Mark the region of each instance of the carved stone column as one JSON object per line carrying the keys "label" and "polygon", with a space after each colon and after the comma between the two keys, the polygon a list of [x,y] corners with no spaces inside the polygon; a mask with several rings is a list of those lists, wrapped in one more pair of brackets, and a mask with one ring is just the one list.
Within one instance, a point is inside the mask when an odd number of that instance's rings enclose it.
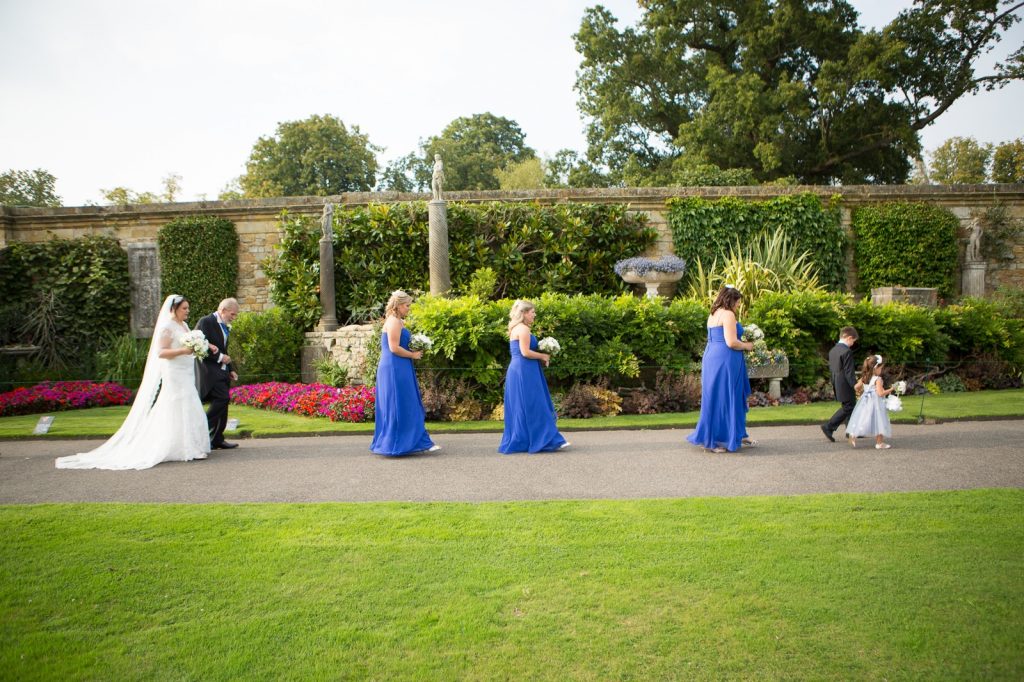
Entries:
{"label": "carved stone column", "polygon": [[430,294],[435,295],[444,295],[451,289],[446,201],[440,200],[433,200],[428,203]]}
{"label": "carved stone column", "polygon": [[135,242],[126,244],[131,292],[130,328],[135,338],[151,338],[162,301],[161,290],[161,274],[157,242]]}
{"label": "carved stone column", "polygon": [[322,307],[322,315],[317,326],[317,331],[334,331],[339,327],[336,312],[336,299],[334,269],[333,241],[324,235],[319,241],[320,253],[320,299]]}
{"label": "carved stone column", "polygon": [[968,296],[981,298],[985,296],[986,292],[986,287],[985,285],[987,262],[982,260],[967,261],[963,264],[961,292],[963,296]]}

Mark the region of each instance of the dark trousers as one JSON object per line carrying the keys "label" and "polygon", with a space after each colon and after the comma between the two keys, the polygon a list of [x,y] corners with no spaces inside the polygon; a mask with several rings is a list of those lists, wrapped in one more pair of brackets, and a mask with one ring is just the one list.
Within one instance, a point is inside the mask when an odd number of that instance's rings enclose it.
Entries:
{"label": "dark trousers", "polygon": [[851,398],[841,401],[841,406],[834,414],[827,423],[826,427],[830,433],[834,432],[841,424],[847,423],[855,407],[855,398]]}
{"label": "dark trousers", "polygon": [[209,407],[207,411],[207,418],[211,444],[213,448],[219,447],[224,441],[224,431],[226,427],[229,401],[229,389],[230,381],[226,375],[224,380],[215,380],[210,385],[204,400],[209,402]]}

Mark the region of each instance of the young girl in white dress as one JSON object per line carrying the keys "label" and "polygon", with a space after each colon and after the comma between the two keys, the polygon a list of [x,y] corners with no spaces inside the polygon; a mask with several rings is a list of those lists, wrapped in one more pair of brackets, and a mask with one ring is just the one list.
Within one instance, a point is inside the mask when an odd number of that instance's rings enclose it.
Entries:
{"label": "young girl in white dress", "polygon": [[881,373],[884,359],[879,355],[873,355],[865,359],[859,384],[863,386],[863,391],[848,422],[846,434],[852,446],[856,448],[856,437],[874,436],[876,440],[875,449],[887,449],[892,446],[883,439],[891,437],[891,426],[884,398],[894,390],[884,388]]}

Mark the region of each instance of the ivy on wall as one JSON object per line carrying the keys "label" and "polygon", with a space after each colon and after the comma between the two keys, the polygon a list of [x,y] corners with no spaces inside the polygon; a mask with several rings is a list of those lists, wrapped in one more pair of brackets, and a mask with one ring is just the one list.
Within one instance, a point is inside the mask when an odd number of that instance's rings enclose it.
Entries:
{"label": "ivy on wall", "polygon": [[[646,215],[629,213],[625,205],[564,204],[555,206],[514,203],[448,204],[449,261],[453,293],[466,293],[476,270],[489,266],[495,273],[495,296],[538,297],[542,292],[616,294],[626,290],[623,281],[613,273],[614,262],[624,257],[641,253],[655,242],[656,232],[646,224]],[[428,216],[425,202],[396,204],[374,204],[352,210],[335,212],[334,238],[336,300],[339,320],[362,320],[383,312],[381,307],[393,289],[429,290]],[[314,218],[281,214],[282,237],[275,257],[266,264],[273,301],[303,328],[310,329],[319,318],[319,229]]]}
{"label": "ivy on wall", "polygon": [[127,255],[116,240],[107,237],[91,236],[72,240],[54,240],[38,243],[14,243],[0,251],[0,291],[4,292],[0,306],[0,343],[29,343],[49,348],[60,365],[69,365],[87,359],[108,335],[129,331],[130,285]]}
{"label": "ivy on wall", "polygon": [[816,194],[805,193],[778,197],[764,201],[752,201],[730,197],[713,200],[698,197],[676,198],[668,201],[668,223],[672,233],[675,253],[691,266],[698,258],[707,269],[716,258],[721,263],[736,244],[743,245],[756,235],[781,229],[798,252],[808,251],[818,272],[820,283],[832,290],[842,290],[846,281],[846,267],[844,253],[847,240],[840,225],[840,215],[835,196],[826,206]]}
{"label": "ivy on wall", "polygon": [[892,286],[936,288],[940,296],[949,297],[954,294],[955,276],[958,259],[958,241],[959,220],[950,210],[929,204],[904,202],[887,202],[858,208],[853,212],[854,254],[859,279],[858,290],[864,294],[876,287]]}
{"label": "ivy on wall", "polygon": [[161,289],[164,297],[172,293],[185,295],[190,301],[191,313],[190,320],[193,325],[202,316],[214,311],[222,299],[235,296],[237,290],[239,237],[232,221],[212,216],[195,216],[172,220],[159,230],[158,239],[161,274]]}

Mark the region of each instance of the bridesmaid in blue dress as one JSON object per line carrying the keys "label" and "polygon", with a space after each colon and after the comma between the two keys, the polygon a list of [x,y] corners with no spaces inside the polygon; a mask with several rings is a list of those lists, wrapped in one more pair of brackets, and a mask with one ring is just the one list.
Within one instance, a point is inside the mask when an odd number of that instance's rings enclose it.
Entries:
{"label": "bridesmaid in blue dress", "polygon": [[736,319],[736,308],[743,297],[741,293],[730,284],[721,289],[713,304],[707,323],[708,340],[702,361],[702,391],[700,415],[695,431],[686,437],[689,442],[717,453],[737,451],[743,445],[754,446],[755,442],[749,438],[746,429],[747,399],[751,392],[743,351],[753,350],[753,343],[742,341],[743,328]]}
{"label": "bridesmaid in blue dress", "polygon": [[404,320],[411,306],[412,298],[403,291],[398,290],[392,293],[386,308],[386,318],[381,339],[382,348],[376,378],[375,422],[374,436],[370,450],[375,453],[387,456],[399,456],[422,451],[437,451],[441,448],[433,443],[425,428],[425,414],[412,361],[422,359],[423,351],[409,351],[410,332],[404,327]]}
{"label": "bridesmaid in blue dress", "polygon": [[525,452],[532,453],[558,450],[570,445],[556,428],[556,415],[542,367],[549,365],[550,355],[537,351],[537,339],[530,331],[536,316],[535,306],[530,301],[515,301],[510,314],[509,330],[511,361],[507,371],[504,395],[504,432],[498,451],[505,454]]}

